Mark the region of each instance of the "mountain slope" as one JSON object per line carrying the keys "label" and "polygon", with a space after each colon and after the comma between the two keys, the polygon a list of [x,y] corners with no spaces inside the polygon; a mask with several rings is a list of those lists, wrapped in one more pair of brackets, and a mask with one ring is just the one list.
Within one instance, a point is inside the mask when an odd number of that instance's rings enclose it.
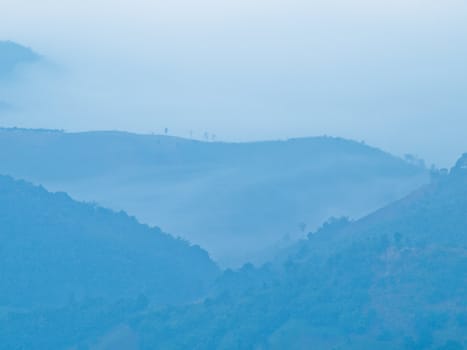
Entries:
{"label": "mountain slope", "polygon": [[101,297],[108,301],[144,295],[156,304],[185,302],[201,297],[218,273],[217,267],[209,258],[207,253],[199,248],[165,234],[158,229],[142,225],[122,212],[118,213],[93,205],[76,202],[63,193],[50,193],[40,187],[35,187],[27,183],[0,176],[0,292],[0,308],[28,307],[54,305],[62,305],[73,299],[78,300]]}
{"label": "mountain slope", "polygon": [[467,154],[448,175],[435,176],[433,183],[363,219],[353,222],[343,219],[330,220],[319,230],[298,244],[286,258],[281,257],[259,268],[247,264],[237,271],[226,270],[206,300],[182,306],[151,307],[142,299],[130,299],[116,303],[103,299],[70,302],[62,307],[0,312],[0,337],[7,348],[88,349],[113,349],[120,346],[127,350],[152,349],[340,349],[371,350],[416,349],[457,350],[466,348],[467,303],[467,173],[463,168],[467,163]]}
{"label": "mountain slope", "polygon": [[[464,156],[449,174],[439,177],[436,181],[407,197],[359,221],[334,220],[302,242],[287,259],[281,259],[257,269],[247,265],[237,272],[227,271],[219,282],[217,295],[202,304],[139,316],[133,323],[134,330],[141,336],[143,348],[246,349],[430,349],[464,349],[467,345],[465,329],[467,325],[467,155]],[[184,334],[173,339],[169,334]]]}
{"label": "mountain slope", "polygon": [[355,142],[337,138],[321,137],[283,141],[244,143],[210,143],[165,136],[139,135],[116,132],[67,133],[41,130],[2,129],[0,133],[0,148],[9,152],[0,152],[0,172],[42,184],[54,191],[64,191],[81,200],[94,201],[116,210],[125,210],[147,224],[159,225],[168,231],[203,246],[219,261],[226,265],[237,265],[249,260],[262,261],[277,248],[290,244],[330,216],[349,215],[353,217],[360,217],[406,194],[427,180],[427,172],[379,150]]}

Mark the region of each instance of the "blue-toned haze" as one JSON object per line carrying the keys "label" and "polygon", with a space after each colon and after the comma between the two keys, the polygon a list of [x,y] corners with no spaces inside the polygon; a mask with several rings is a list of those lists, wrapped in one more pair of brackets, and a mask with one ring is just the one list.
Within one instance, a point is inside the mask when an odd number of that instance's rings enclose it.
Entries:
{"label": "blue-toned haze", "polygon": [[258,140],[327,134],[362,140],[398,154],[414,153],[442,166],[449,166],[467,146],[464,131],[467,127],[467,2],[459,0],[437,1],[378,1],[356,0],[309,1],[297,0],[216,1],[210,0],[194,1],[57,1],[2,0],[0,28],[1,37],[30,46],[57,66],[33,73],[1,89],[2,99],[21,108],[15,112],[3,112],[1,123],[8,126],[64,128],[70,130],[116,129],[143,132],[161,132],[166,126],[172,134],[202,138],[205,131],[216,134],[222,140]]}
{"label": "blue-toned haze", "polygon": [[0,348],[63,350],[242,349],[467,350],[467,0],[169,0],[0,0]]}

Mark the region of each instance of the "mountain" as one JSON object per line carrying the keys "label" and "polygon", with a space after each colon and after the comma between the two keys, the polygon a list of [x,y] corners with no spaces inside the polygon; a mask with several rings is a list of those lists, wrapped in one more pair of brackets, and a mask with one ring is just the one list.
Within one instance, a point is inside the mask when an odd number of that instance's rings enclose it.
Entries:
{"label": "mountain", "polygon": [[115,210],[124,210],[148,225],[159,225],[169,232],[201,245],[222,265],[239,266],[247,261],[262,262],[276,251],[288,246],[314,229],[328,217],[346,215],[357,218],[402,197],[428,180],[428,172],[423,168],[361,143],[338,138],[320,137],[277,141],[242,143],[203,142],[167,136],[141,135],[119,132],[96,132],[70,133],[46,130],[2,129],[0,133],[0,148],[9,152],[0,152],[0,172],[41,184],[54,191],[64,191],[80,200],[93,201]]}
{"label": "mountain", "polygon": [[10,41],[0,41],[0,80],[10,77],[20,65],[22,65],[36,62],[40,60],[40,56],[31,49]]}
{"label": "mountain", "polygon": [[226,271],[218,283],[216,295],[208,299],[203,303],[180,308],[172,308],[135,317],[131,324],[135,333],[139,335],[141,349],[161,348],[180,349],[328,349],[423,349],[454,350],[467,348],[467,206],[467,153],[448,174],[442,173],[434,175],[433,182],[404,198],[360,220],[332,219],[296,246],[293,253],[257,268],[247,265],[237,271]]}
{"label": "mountain", "polygon": [[123,349],[127,350],[152,349],[316,349],[384,350],[405,349],[461,350],[467,348],[467,210],[467,153],[450,172],[432,173],[432,182],[403,198],[357,221],[341,218],[329,219],[321,228],[296,244],[287,254],[258,267],[248,264],[235,271],[228,269],[216,281],[206,298],[184,305],[153,307],[143,298],[128,298],[114,302],[104,299],[71,300],[66,306],[0,311],[0,337],[5,348],[84,349]]}
{"label": "mountain", "polygon": [[159,229],[140,224],[133,218],[122,212],[117,213],[98,206],[74,201],[66,193],[50,193],[41,187],[36,187],[26,182],[16,181],[9,177],[0,176],[0,295],[0,309],[28,309],[40,307],[65,305],[72,299],[77,302],[91,298],[102,298],[108,302],[143,296],[156,305],[192,301],[202,297],[218,273],[218,269],[205,251],[198,247],[164,233]]}

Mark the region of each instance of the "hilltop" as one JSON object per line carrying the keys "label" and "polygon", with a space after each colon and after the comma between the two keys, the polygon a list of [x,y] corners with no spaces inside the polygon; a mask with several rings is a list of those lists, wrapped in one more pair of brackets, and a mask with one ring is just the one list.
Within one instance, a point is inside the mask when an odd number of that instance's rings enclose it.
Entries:
{"label": "hilltop", "polygon": [[242,143],[203,142],[169,136],[136,134],[117,132],[95,132],[71,133],[47,130],[1,129],[0,134],[0,148],[9,151],[0,153],[0,172],[41,184],[54,191],[63,191],[80,200],[93,201],[115,210],[123,210],[137,217],[141,222],[162,227],[167,231],[201,245],[210,252],[215,259],[224,265],[237,266],[247,261],[261,262],[270,257],[273,252],[291,244],[315,228],[328,217],[346,215],[357,218],[402,197],[428,180],[428,170],[361,143],[338,138],[318,137],[277,141]]}

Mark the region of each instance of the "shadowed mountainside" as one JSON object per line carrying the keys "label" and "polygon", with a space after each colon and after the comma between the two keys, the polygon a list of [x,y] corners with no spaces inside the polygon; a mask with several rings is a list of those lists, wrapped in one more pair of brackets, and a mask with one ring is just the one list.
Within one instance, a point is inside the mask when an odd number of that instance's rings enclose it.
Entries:
{"label": "shadowed mountainside", "polygon": [[[155,349],[340,349],[371,350],[375,349],[440,350],[460,350],[466,348],[467,304],[467,154],[448,175],[444,173],[434,174],[432,183],[423,187],[404,198],[360,220],[354,222],[344,218],[330,220],[306,239],[298,243],[288,253],[258,268],[247,264],[237,271],[226,270],[216,283],[206,299],[189,305],[155,308],[138,299],[131,299],[114,304],[101,300],[91,300],[81,303],[72,302],[60,308],[19,311],[0,314],[0,336],[6,345],[55,349],[74,348],[85,349],[113,349],[114,344],[124,344],[126,350]],[[58,336],[49,337],[51,331]]]}
{"label": "shadowed mountainside", "polygon": [[[299,243],[287,258],[282,258],[258,268],[246,265],[237,272],[227,271],[218,283],[217,296],[207,300],[202,304],[140,316],[133,324],[136,333],[142,335],[142,348],[155,348],[244,349],[399,349],[464,349],[467,345],[465,329],[467,325],[467,153],[451,171],[450,175],[441,174],[430,184],[399,201],[355,222],[344,219],[333,219],[306,240]],[[183,334],[174,340],[169,334]]]}
{"label": "shadowed mountainside", "polygon": [[155,304],[193,301],[202,296],[218,274],[218,269],[204,250],[168,235],[155,228],[140,224],[123,212],[118,213],[96,206],[74,201],[64,193],[50,193],[43,189],[22,181],[16,181],[8,177],[0,176],[0,297],[0,308],[17,308],[53,305],[62,305],[73,299],[77,301],[89,298],[103,298],[108,301],[145,295]]}

